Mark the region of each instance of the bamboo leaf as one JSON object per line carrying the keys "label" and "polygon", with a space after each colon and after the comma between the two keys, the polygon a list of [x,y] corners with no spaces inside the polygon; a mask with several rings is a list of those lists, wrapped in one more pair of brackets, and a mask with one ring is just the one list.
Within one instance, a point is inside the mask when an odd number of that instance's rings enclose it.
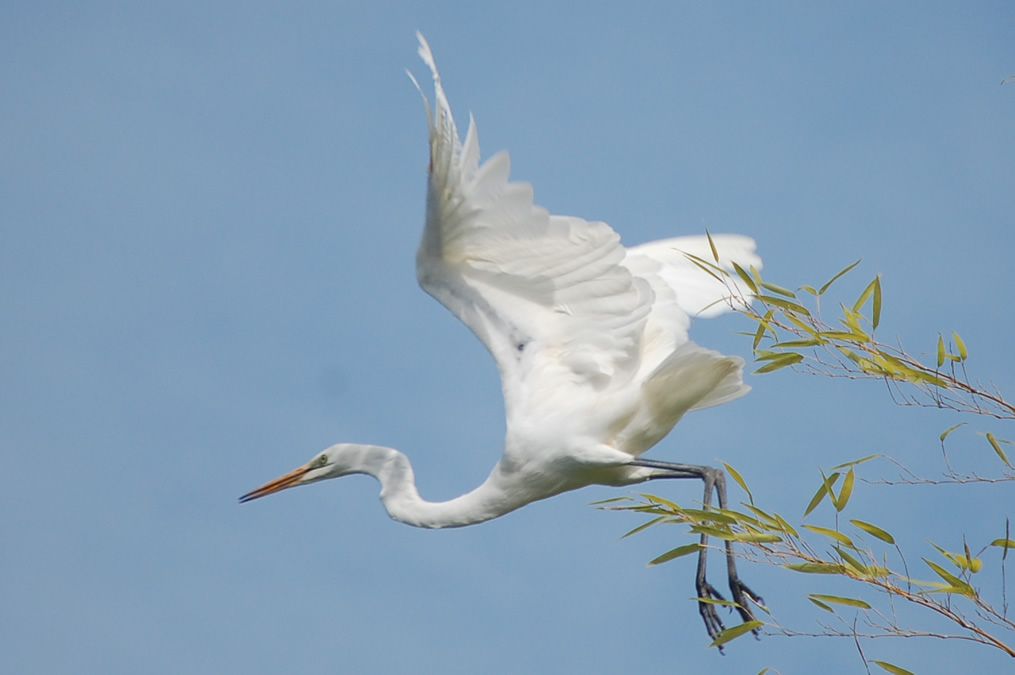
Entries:
{"label": "bamboo leaf", "polygon": [[648,566],[653,566],[679,558],[700,551],[700,543],[693,543],[672,549],[648,562]]}
{"label": "bamboo leaf", "polygon": [[791,563],[783,565],[783,567],[790,570],[804,573],[821,574],[841,574],[845,571],[845,567],[841,564],[835,563]]}
{"label": "bamboo leaf", "polygon": [[642,524],[622,535],[621,539],[626,538],[644,530],[668,518],[668,516],[661,515]]}
{"label": "bamboo leaf", "polygon": [[867,533],[884,542],[889,544],[894,545],[895,541],[891,534],[884,530],[872,524],[863,521],[852,519],[850,521],[853,525]]}
{"label": "bamboo leaf", "polygon": [[949,435],[954,431],[960,427],[965,425],[967,423],[963,422],[952,426],[943,431],[939,438],[942,443],[947,437]]}
{"label": "bamboo leaf", "polygon": [[1009,461],[998,440],[992,433],[988,432],[985,435],[988,441],[996,453],[1008,468],[1012,468],[1011,462]]}
{"label": "bamboo leaf", "polygon": [[858,465],[883,456],[880,452],[875,454],[869,455],[859,459],[854,460],[832,467],[833,470],[842,469]]}
{"label": "bamboo leaf", "polygon": [[766,282],[762,282],[760,286],[765,289],[773,292],[779,295],[795,299],[796,295],[790,290],[780,286]]}
{"label": "bamboo leaf", "polygon": [[755,620],[748,621],[738,625],[722,631],[709,646],[712,647],[719,647],[743,635],[756,630],[765,624],[762,621]]}
{"label": "bamboo leaf", "polygon": [[731,540],[750,543],[774,543],[782,541],[782,537],[778,535],[770,533],[754,532],[739,532],[734,534]]}
{"label": "bamboo leaf", "polygon": [[836,540],[852,548],[856,548],[849,537],[842,533],[828,528],[807,524],[803,524],[802,526],[818,534],[820,534]]}
{"label": "bamboo leaf", "polygon": [[838,496],[832,499],[837,512],[843,511],[848,502],[852,492],[855,478],[854,471],[852,467],[847,473],[844,479],[842,487]]}
{"label": "bamboo leaf", "polygon": [[726,463],[722,463],[726,471],[733,479],[744,491],[748,496],[750,502],[753,503],[753,497],[751,492],[743,478],[733,467]]}
{"label": "bamboo leaf", "polygon": [[993,541],[988,545],[992,546],[1001,547],[1005,549],[1015,549],[1015,540],[1003,538],[1000,538]]}
{"label": "bamboo leaf", "polygon": [[716,247],[712,238],[710,234],[706,228],[706,235],[711,251],[714,260],[717,264],[719,261],[719,256]]}
{"label": "bamboo leaf", "polygon": [[835,275],[818,290],[818,295],[823,295],[826,290],[836,281],[858,265],[861,261],[859,258],[858,260],[844,268]]}
{"label": "bamboo leaf", "polygon": [[878,660],[872,660],[872,662],[893,675],[916,675],[910,671],[887,662]]}
{"label": "bamboo leaf", "polygon": [[817,594],[808,594],[808,599],[814,600],[817,599],[824,602],[845,605],[865,609],[871,609],[871,606],[863,600],[840,596]]}
{"label": "bamboo leaf", "polygon": [[873,293],[877,282],[877,277],[874,278],[863,291],[855,303],[852,308],[854,312],[859,312],[861,308]]}
{"label": "bamboo leaf", "polygon": [[872,306],[872,328],[876,330],[880,322],[882,303],[882,295],[881,290],[880,275],[875,277],[875,283]]}
{"label": "bamboo leaf", "polygon": [[937,345],[937,367],[940,368],[944,364],[945,358],[945,347],[943,338],[940,334]]}
{"label": "bamboo leaf", "polygon": [[831,613],[835,613],[834,609],[828,605],[820,601],[809,595],[808,600],[815,604],[820,608],[826,611]]}
{"label": "bamboo leaf", "polygon": [[966,347],[963,341],[957,333],[953,332],[952,335],[958,352],[958,356],[960,361],[964,361],[968,356],[968,352]]}
{"label": "bamboo leaf", "polygon": [[742,268],[739,264],[734,261],[733,260],[732,265],[736,274],[750,289],[752,293],[756,295],[758,292],[758,285],[748,272]]}
{"label": "bamboo leaf", "polygon": [[840,475],[837,471],[830,477],[825,477],[821,486],[812,498],[804,512],[804,518],[808,515],[818,506],[825,496],[831,493],[830,489],[838,479]]}
{"label": "bamboo leaf", "polygon": [[769,362],[755,370],[753,374],[761,374],[771,372],[786,367],[791,366],[802,361],[805,357],[801,354],[795,353],[786,353],[770,358]]}

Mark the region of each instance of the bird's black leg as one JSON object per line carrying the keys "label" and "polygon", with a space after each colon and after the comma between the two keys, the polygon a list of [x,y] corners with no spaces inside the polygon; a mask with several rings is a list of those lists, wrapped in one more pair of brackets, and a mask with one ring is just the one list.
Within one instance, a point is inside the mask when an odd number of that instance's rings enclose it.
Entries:
{"label": "bird's black leg", "polygon": [[[704,486],[704,494],[703,503],[706,509],[710,506],[713,490],[717,494],[720,509],[727,509],[727,502],[724,471],[713,467],[672,463],[641,459],[635,459],[630,465],[658,469],[662,472],[650,479],[674,479],[691,478],[703,480]],[[729,587],[738,612],[744,622],[755,620],[750,608],[749,600],[761,605],[763,600],[740,580],[736,570],[735,559],[731,540],[724,541]],[[706,565],[708,536],[702,532],[696,575],[696,590],[699,598],[724,600],[723,596],[706,580]],[[713,603],[699,601],[699,609],[709,635],[714,640],[724,628]]]}

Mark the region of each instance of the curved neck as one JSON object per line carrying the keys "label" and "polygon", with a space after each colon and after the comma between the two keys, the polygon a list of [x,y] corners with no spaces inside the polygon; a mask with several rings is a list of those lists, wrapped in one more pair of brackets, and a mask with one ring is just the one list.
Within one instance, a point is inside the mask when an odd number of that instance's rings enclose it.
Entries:
{"label": "curved neck", "polygon": [[380,499],[391,518],[400,522],[418,527],[431,528],[460,527],[492,519],[516,509],[525,504],[511,498],[511,491],[503,489],[499,467],[495,467],[488,478],[474,490],[451,500],[440,502],[430,502],[421,498],[415,486],[413,469],[409,460],[402,452],[382,446],[360,445],[350,446],[349,473],[361,473],[373,476],[381,483]]}

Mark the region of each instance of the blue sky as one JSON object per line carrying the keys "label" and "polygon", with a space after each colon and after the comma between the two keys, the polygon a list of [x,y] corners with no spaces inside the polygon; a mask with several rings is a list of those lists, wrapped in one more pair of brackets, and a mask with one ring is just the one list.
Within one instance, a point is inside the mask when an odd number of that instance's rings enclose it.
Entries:
{"label": "blue sky", "polygon": [[[413,260],[422,222],[427,148],[424,109],[403,69],[427,76],[415,53],[417,28],[430,40],[458,120],[476,115],[484,156],[509,148],[515,178],[533,183],[537,202],[554,212],[607,221],[630,243],[705,230],[755,236],[770,279],[787,286],[820,282],[858,257],[864,262],[842,288],[853,294],[880,272],[886,295],[882,338],[898,335],[913,353],[932,352],[938,331],[959,330],[973,354],[970,370],[1004,389],[1015,380],[1010,337],[1015,166],[1015,85],[999,85],[1015,71],[1015,10],[1001,2],[929,7],[926,3],[639,3],[497,3],[103,3],[10,3],[0,11],[0,316],[0,538],[0,659],[9,673],[756,672],[863,672],[852,641],[769,638],[737,641],[721,658],[707,645],[694,605],[690,559],[646,569],[645,561],[688,539],[675,529],[618,539],[639,520],[586,505],[619,492],[597,487],[542,502],[481,526],[448,532],[415,530],[388,520],[367,477],[326,483],[239,506],[236,497],[342,439],[399,447],[413,459],[422,496],[444,500],[482,481],[500,452],[504,417],[495,367],[474,337],[416,287]],[[818,480],[817,468],[881,451],[932,473],[939,469],[937,436],[956,416],[891,406],[881,386],[780,373],[750,378],[753,394],[730,405],[690,415],[651,456],[698,463],[731,462],[748,479],[759,503],[790,515],[801,513]],[[1001,536],[1012,489],[889,489],[860,484],[854,516],[912,535],[915,557],[928,554],[925,536],[952,548]],[[908,640],[869,643],[865,653],[922,672],[956,672],[977,657],[985,673],[1010,665],[1006,658],[970,646]],[[814,582],[771,567],[745,565],[742,574],[787,625],[813,631],[818,611],[803,598]],[[726,316],[691,328],[698,343],[748,356],[744,320]],[[960,458],[989,467],[989,450],[972,429],[955,436]],[[700,488],[672,483],[655,488],[682,503],[694,503]],[[997,566],[982,573],[989,589],[997,580]],[[1010,438],[1003,425],[976,426]]]}

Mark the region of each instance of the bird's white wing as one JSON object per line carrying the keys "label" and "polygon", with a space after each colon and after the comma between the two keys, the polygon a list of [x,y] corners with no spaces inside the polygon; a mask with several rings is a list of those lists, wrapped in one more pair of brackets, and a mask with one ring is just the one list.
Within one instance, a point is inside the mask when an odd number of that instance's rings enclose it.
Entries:
{"label": "bird's white wing", "polygon": [[616,233],[605,223],[552,215],[535,205],[529,184],[509,182],[509,155],[501,152],[480,165],[477,133],[471,117],[465,141],[461,143],[429,47],[420,34],[420,56],[433,72],[435,98],[433,110],[427,102],[430,137],[429,186],[425,229],[416,260],[419,284],[467,325],[489,349],[501,370],[508,406],[514,393],[510,388],[539,377],[554,377],[556,387],[570,383],[602,389],[628,377],[638,369],[643,331],[655,296],[649,282],[634,275],[623,263],[626,253]]}

